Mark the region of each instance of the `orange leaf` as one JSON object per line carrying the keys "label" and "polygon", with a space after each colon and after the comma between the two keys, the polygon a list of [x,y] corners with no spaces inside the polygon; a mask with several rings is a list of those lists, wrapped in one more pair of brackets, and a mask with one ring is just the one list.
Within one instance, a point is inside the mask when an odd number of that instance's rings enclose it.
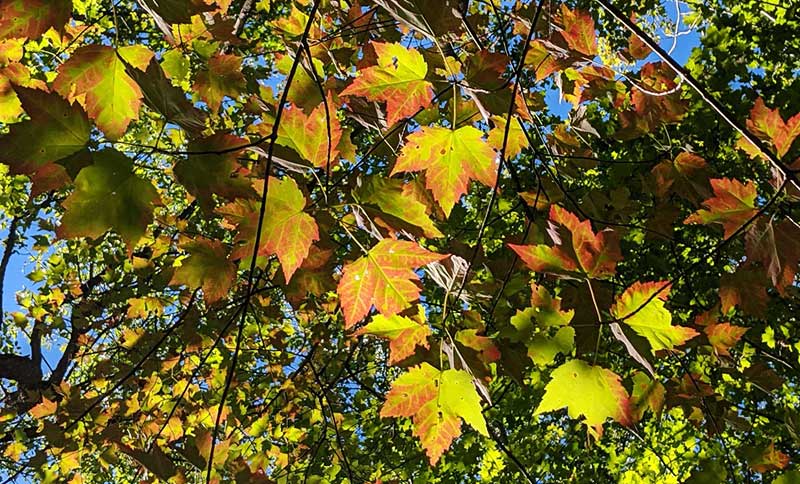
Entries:
{"label": "orange leaf", "polygon": [[561,7],[562,21],[564,25],[564,29],[561,34],[570,48],[589,56],[594,56],[597,52],[597,43],[594,20],[587,12],[580,10],[570,10],[567,6],[562,4]]}
{"label": "orange leaf", "polygon": [[[282,267],[285,279],[289,281],[294,273],[308,255],[312,243],[319,239],[318,227],[313,217],[305,212],[306,198],[293,179],[289,177],[281,179],[270,177],[266,203],[267,209],[264,214],[262,225],[260,244],[257,255],[261,256],[276,255]],[[244,243],[234,249],[231,257],[248,259],[253,253],[260,210],[260,201],[237,199],[236,201],[220,208],[219,212],[238,224],[238,231],[235,241]],[[263,188],[257,186],[259,193]]]}
{"label": "orange leaf", "polygon": [[[784,156],[790,149],[794,141],[800,133],[800,112],[785,122],[781,116],[778,109],[771,109],[766,106],[763,99],[759,97],[756,101],[750,113],[750,117],[747,121],[747,128],[761,140],[769,142],[775,147],[779,157]],[[760,154],[758,150],[742,137],[737,146],[754,156]]]}
{"label": "orange leaf", "polygon": [[429,105],[433,97],[431,85],[426,79],[428,67],[419,51],[405,48],[402,44],[392,44],[375,42],[371,44],[377,55],[377,65],[361,69],[356,79],[340,95],[345,96],[354,95],[364,97],[372,101],[386,102],[387,122],[390,127],[401,119],[409,116]]}
{"label": "orange leaf", "polygon": [[736,345],[740,339],[749,328],[736,326],[726,322],[707,325],[704,330],[711,345],[719,355],[729,356],[729,349]]}
{"label": "orange leaf", "polygon": [[408,136],[406,144],[397,160],[392,173],[419,171],[426,170],[426,185],[448,217],[453,207],[463,194],[467,192],[468,184],[471,179],[477,180],[487,186],[493,186],[496,175],[495,151],[482,139],[483,133],[472,126],[464,126],[456,130],[440,127],[424,127]]}
{"label": "orange leaf", "polygon": [[388,239],[384,239],[371,249],[368,254],[345,266],[337,289],[345,319],[345,327],[349,328],[364,318],[373,305],[385,316],[391,316],[410,306],[411,302],[419,298],[420,288],[414,283],[419,280],[413,269],[444,259],[447,255],[437,254],[424,249],[414,242]]}
{"label": "orange leaf", "polygon": [[488,433],[485,421],[481,413],[480,398],[472,382],[472,378],[467,372],[452,369],[441,371],[426,363],[412,368],[394,381],[381,411],[381,417],[412,417],[414,433],[419,439],[429,458],[431,465],[435,465],[443,453],[461,433],[461,419],[487,437]]}

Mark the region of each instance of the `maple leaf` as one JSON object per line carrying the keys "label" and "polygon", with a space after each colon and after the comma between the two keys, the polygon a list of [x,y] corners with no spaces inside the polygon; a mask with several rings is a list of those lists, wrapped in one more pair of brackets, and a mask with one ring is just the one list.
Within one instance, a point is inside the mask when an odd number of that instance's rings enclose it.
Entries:
{"label": "maple leaf", "polygon": [[244,170],[237,161],[241,150],[235,150],[247,144],[247,140],[225,133],[217,133],[209,137],[196,140],[189,143],[187,149],[191,154],[186,159],[178,161],[173,170],[178,181],[193,195],[198,198],[199,204],[208,211],[214,207],[214,195],[230,200],[237,198],[252,198],[255,194],[249,179],[237,172]]}
{"label": "maple leaf", "polygon": [[734,273],[724,273],[720,279],[719,294],[722,313],[726,314],[733,308],[737,306],[746,313],[758,317],[762,317],[766,314],[768,298],[767,287],[767,280],[761,268],[744,265],[738,267]]}
{"label": "maple leaf", "polygon": [[795,279],[800,258],[800,231],[796,225],[788,221],[782,221],[777,223],[763,218],[750,226],[745,234],[746,246],[746,252],[748,259],[761,262],[773,284],[781,294],[785,294],[786,289],[792,285]]}
{"label": "maple leaf", "polygon": [[783,469],[787,467],[790,461],[790,457],[786,454],[776,449],[773,441],[767,446],[761,449],[751,448],[747,450],[746,455],[748,463],[753,470],[763,474],[771,471]]}
{"label": "maple leaf", "polygon": [[393,382],[380,413],[381,417],[412,417],[414,435],[418,437],[429,458],[431,465],[435,465],[444,452],[461,433],[461,419],[484,436],[488,436],[488,430],[481,411],[480,398],[472,382],[472,377],[465,371],[450,369],[441,371],[425,362],[403,374]]}
{"label": "maple leaf", "polygon": [[[759,139],[769,142],[775,147],[778,157],[783,157],[790,149],[794,141],[800,133],[800,112],[785,122],[782,118],[778,109],[771,109],[766,106],[763,100],[760,96],[752,108],[746,124],[749,131],[756,135]],[[739,148],[749,153],[752,157],[761,156],[760,150],[753,145],[746,139],[742,137],[737,144]]]}
{"label": "maple leaf", "polygon": [[[686,101],[682,100],[678,85],[675,81],[675,74],[669,66],[662,62],[646,63],[640,71],[637,83],[641,88],[634,86],[629,97],[634,110],[626,110],[619,113],[619,117],[621,126],[614,136],[623,140],[633,139],[653,131],[665,124],[681,121],[688,110]],[[651,92],[660,93],[654,97]]]}
{"label": "maple leaf", "polygon": [[37,419],[41,419],[45,417],[53,414],[56,412],[58,404],[54,401],[52,401],[45,397],[42,397],[42,401],[31,408],[28,412]]}
{"label": "maple leaf", "polygon": [[[434,238],[443,236],[427,214],[427,205],[407,193],[406,189],[409,185],[400,180],[391,179],[375,176],[367,178],[353,193],[361,204],[373,204],[377,206],[384,216],[394,217],[398,219],[421,229],[423,234],[428,237]],[[394,220],[390,219],[385,221],[390,225],[394,226]]]}
{"label": "maple leaf", "polygon": [[157,190],[151,183],[133,174],[133,162],[120,152],[112,149],[105,149],[101,151],[92,153],[93,164],[82,169],[75,178],[75,191],[61,204],[66,209],[56,233],[61,238],[87,237],[96,238],[112,229],[122,237],[130,250],[141,239],[153,217],[153,206],[161,203]]}
{"label": "maple leaf", "polygon": [[581,360],[573,359],[561,365],[553,371],[551,381],[545,386],[545,393],[534,414],[537,415],[566,407],[568,415],[572,418],[585,417],[584,421],[595,436],[601,436],[603,432],[603,423],[610,418],[626,426],[632,423],[631,416],[630,399],[617,374],[599,366],[593,366]]}
{"label": "maple leaf", "polygon": [[[291,103],[302,108],[305,111],[317,107],[322,101],[320,90],[318,85],[311,73],[311,66],[307,69],[300,68],[296,70],[286,99]],[[281,74],[288,75],[294,62],[292,56],[287,55],[277,54],[276,57],[275,66]],[[322,61],[313,57],[313,69],[317,79],[324,79],[324,65]]]}
{"label": "maple leaf", "polygon": [[390,351],[389,364],[396,364],[414,354],[417,346],[429,348],[428,338],[432,333],[424,318],[424,312],[420,306],[419,317],[415,319],[406,316],[394,315],[388,317],[379,314],[372,317],[371,322],[353,334],[358,335],[369,334],[389,340],[389,347]]}
{"label": "maple leaf", "polygon": [[664,303],[669,293],[669,288],[660,290],[669,283],[661,281],[662,282],[636,282],[628,288],[618,297],[611,309],[612,316],[631,327],[638,334],[647,339],[653,351],[664,349],[671,349],[684,343],[698,334],[693,328],[671,325],[672,315],[665,307]]}
{"label": "maple leaf", "polygon": [[420,51],[405,48],[402,44],[373,42],[371,45],[377,56],[377,65],[361,69],[354,81],[339,95],[344,96],[352,95],[364,97],[372,101],[386,102],[387,122],[390,127],[401,119],[410,116],[419,110],[429,106],[433,97],[432,85],[426,79],[428,67]]}
{"label": "maple leaf", "polygon": [[519,311],[510,318],[511,325],[516,329],[516,333],[509,336],[511,340],[523,342],[527,349],[527,355],[535,363],[540,366],[545,366],[552,363],[558,354],[569,354],[574,347],[575,329],[568,326],[575,314],[574,310],[561,310],[561,299],[552,295],[544,286],[532,283],[531,288],[531,307]]}
{"label": "maple leaf", "polygon": [[435,198],[447,216],[463,194],[467,192],[468,184],[471,179],[477,180],[487,186],[493,186],[497,169],[494,150],[482,139],[482,132],[471,126],[464,126],[456,130],[440,127],[423,127],[418,131],[412,133],[407,137],[406,144],[397,160],[391,174],[424,170],[426,174],[426,187],[431,190]]}
{"label": "maple leaf", "polygon": [[479,330],[473,328],[471,329],[464,329],[457,332],[455,336],[455,340],[464,347],[474,351],[478,360],[485,364],[500,360],[501,354],[491,337],[480,335],[478,334]]}
{"label": "maple leaf", "polygon": [[14,90],[30,120],[10,125],[8,134],[0,138],[0,162],[10,165],[11,173],[21,173],[31,175],[48,168],[48,165],[65,158],[83,149],[89,140],[91,125],[85,113],[77,103],[71,104],[56,94],[38,90],[16,86]]}
{"label": "maple leaf", "polygon": [[4,0],[0,5],[0,39],[11,38],[24,38],[35,40],[51,28],[61,31],[70,18],[72,10],[72,0]]}
{"label": "maple leaf", "polygon": [[[262,221],[260,244],[257,255],[261,256],[276,255],[281,265],[285,279],[288,282],[307,256],[313,242],[319,240],[319,231],[315,219],[305,212],[306,198],[293,178],[287,177],[279,179],[270,176],[266,204],[267,208]],[[236,201],[220,208],[219,212],[238,222],[238,230],[235,242],[239,244],[232,252],[231,257],[246,259],[252,257],[258,225],[260,201],[236,199]],[[262,193],[264,187],[256,184],[256,192]]]}
{"label": "maple leaf", "polygon": [[570,10],[566,5],[561,4],[561,19],[564,25],[564,29],[561,34],[569,47],[583,54],[590,56],[596,55],[597,51],[597,43],[594,20],[587,12],[580,10]]}
{"label": "maple leaf", "polygon": [[126,72],[141,88],[145,104],[165,117],[167,121],[178,125],[194,137],[198,135],[205,129],[207,115],[192,104],[186,97],[182,90],[172,85],[166,76],[164,71],[159,63],[152,59],[147,66],[146,70],[142,71],[130,65],[126,65]]}
{"label": "maple leaf", "polygon": [[[593,231],[589,220],[580,221],[574,214],[554,204],[550,210],[550,220],[554,224],[549,231],[556,244],[552,247],[544,244],[532,245],[524,245],[508,244],[531,270],[539,272],[548,272],[558,274],[568,274],[580,272],[591,278],[599,278],[611,276],[615,273],[617,262],[621,260],[618,234],[612,230],[604,230],[598,233]],[[565,230],[558,230],[557,226],[561,226]]]}
{"label": "maple leaf", "polygon": [[[508,160],[516,156],[529,146],[527,137],[519,119],[515,117],[513,117],[506,145],[505,156]],[[491,119],[495,127],[489,131],[487,139],[489,145],[499,153],[502,149],[505,136],[506,118],[499,116],[493,116]]]}
{"label": "maple leaf", "polygon": [[175,271],[169,285],[184,285],[193,289],[202,287],[205,300],[209,303],[213,303],[223,298],[228,292],[234,281],[236,274],[236,266],[228,260],[226,247],[219,241],[203,238],[198,238],[182,245],[181,248],[188,253],[188,257],[181,260],[180,265]]}
{"label": "maple leaf", "polygon": [[704,329],[710,344],[719,355],[730,356],[729,349],[736,345],[739,340],[749,328],[736,326],[726,322],[709,324]]}
{"label": "maple leaf", "polygon": [[415,283],[419,278],[413,269],[444,259],[447,255],[437,254],[424,249],[414,242],[388,239],[382,239],[364,256],[345,266],[337,289],[345,319],[345,329],[349,328],[364,318],[373,305],[385,316],[391,316],[409,307],[411,302],[419,298],[420,289]]}
{"label": "maple leaf", "polygon": [[[46,83],[37,79],[32,79],[30,70],[23,64],[16,62],[12,62],[7,65],[0,68],[0,122],[9,124],[15,122],[24,111],[20,101],[14,90],[14,86],[20,86],[33,88],[44,91],[48,90]],[[0,51],[5,46],[0,45]]]}
{"label": "maple leaf", "polygon": [[631,396],[631,415],[633,422],[637,422],[641,420],[645,412],[649,410],[656,414],[660,414],[663,408],[665,401],[666,389],[660,382],[654,379],[652,381],[644,372],[638,371],[633,375],[633,390]]}
{"label": "maple leaf", "polygon": [[197,91],[213,113],[217,113],[225,97],[236,98],[246,89],[246,82],[242,70],[242,59],[236,55],[228,54],[216,54],[207,61],[207,69],[200,71],[197,75],[193,89]]}
{"label": "maple leaf", "polygon": [[[69,101],[77,100],[109,139],[116,140],[123,136],[131,121],[137,118],[141,104],[142,94],[140,87],[126,72],[126,63],[140,70],[145,70],[154,53],[140,44],[116,49],[103,45],[87,45],[81,47],[65,62],[58,67],[58,74],[52,87]],[[126,59],[124,63],[120,58]]]}
{"label": "maple leaf", "polygon": [[729,238],[746,222],[757,213],[756,202],[757,195],[755,183],[749,180],[745,185],[735,179],[722,178],[709,180],[715,196],[702,202],[706,209],[699,210],[685,219],[684,223],[699,223],[703,224],[718,223],[722,224],[725,238]]}
{"label": "maple leaf", "polygon": [[[276,143],[292,149],[298,153],[302,158],[318,168],[326,168],[330,159],[330,168],[338,164],[338,160],[340,153],[338,147],[343,135],[340,123],[336,116],[333,99],[330,91],[327,96],[327,104],[329,111],[327,119],[325,114],[326,104],[321,102],[308,116],[295,105],[284,111],[278,129]],[[328,119],[330,123],[330,138],[328,134]]]}
{"label": "maple leaf", "polygon": [[192,20],[192,16],[205,12],[213,11],[215,7],[206,3],[202,0],[142,0],[143,4],[154,12],[165,21],[171,24],[175,23],[179,24],[184,23],[190,23]]}
{"label": "maple leaf", "polygon": [[710,194],[708,187],[708,165],[704,159],[697,155],[687,152],[682,152],[673,160],[666,160],[655,166],[652,170],[656,183],[654,187],[657,195],[662,198],[666,197],[672,191],[683,197],[693,201],[699,198],[707,198]]}
{"label": "maple leaf", "polygon": [[534,74],[537,81],[543,80],[552,74],[563,70],[571,65],[572,61],[565,50],[552,47],[552,43],[547,42],[540,39],[533,39],[530,44],[525,59],[525,63],[532,68]]}

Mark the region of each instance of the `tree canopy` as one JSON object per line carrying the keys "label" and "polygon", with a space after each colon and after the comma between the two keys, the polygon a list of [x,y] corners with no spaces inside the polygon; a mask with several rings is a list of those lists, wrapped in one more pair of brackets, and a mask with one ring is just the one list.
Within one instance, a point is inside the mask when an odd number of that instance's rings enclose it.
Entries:
{"label": "tree canopy", "polygon": [[[0,209],[5,242],[0,260],[0,400],[0,477],[4,482],[137,483],[619,482],[640,483],[800,483],[800,285],[800,4],[786,0],[655,1],[565,0],[3,0],[0,4]],[[7,271],[21,260],[28,282],[23,286]],[[676,47],[687,43],[692,52],[678,61]]]}

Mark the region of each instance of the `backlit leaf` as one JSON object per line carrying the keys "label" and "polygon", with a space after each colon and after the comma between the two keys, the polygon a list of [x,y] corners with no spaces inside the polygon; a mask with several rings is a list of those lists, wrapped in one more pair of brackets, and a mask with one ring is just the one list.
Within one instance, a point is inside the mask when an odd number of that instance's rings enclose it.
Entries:
{"label": "backlit leaf", "polygon": [[[361,204],[375,204],[383,214],[399,219],[399,220],[420,228],[425,236],[434,238],[443,236],[428,215],[426,205],[420,201],[408,195],[405,190],[407,185],[400,180],[372,176],[366,179],[355,192]],[[385,220],[391,226],[393,220]]]}
{"label": "backlit leaf", "polygon": [[697,211],[686,219],[683,223],[698,223],[705,224],[718,223],[722,225],[724,230],[724,237],[728,238],[732,235],[748,220],[757,213],[756,202],[757,193],[755,183],[748,181],[745,185],[734,179],[723,178],[710,180],[715,197],[706,200],[702,203],[706,208]]}
{"label": "backlit leaf", "polygon": [[[771,109],[766,106],[763,100],[760,96],[754,104],[747,122],[747,128],[760,139],[770,143],[775,147],[778,157],[783,157],[790,149],[794,141],[800,133],[800,112],[784,122],[778,109]],[[758,149],[753,146],[745,138],[740,138],[738,146],[754,156],[759,154]]]}
{"label": "backlit leaf", "polygon": [[[265,213],[263,218],[260,243],[257,255],[262,256],[277,255],[287,282],[308,255],[312,243],[320,238],[318,228],[313,217],[305,212],[306,198],[293,179],[289,177],[279,179],[270,177],[268,188]],[[239,200],[219,208],[220,212],[238,223],[238,232],[235,240],[239,244],[230,255],[234,258],[250,258],[253,252],[258,225],[258,217],[260,210],[260,200]],[[257,186],[257,191],[261,192],[263,188]]]}
{"label": "backlit leaf", "polygon": [[46,32],[50,27],[60,31],[69,20],[72,10],[72,0],[3,0],[0,4],[0,39],[7,38],[21,38],[36,39]]}
{"label": "backlit leaf", "polygon": [[246,83],[242,71],[242,59],[236,55],[228,54],[216,54],[207,61],[207,68],[198,73],[193,88],[197,91],[213,113],[218,111],[225,97],[236,99],[245,89]]}
{"label": "backlit leaf", "polygon": [[71,102],[77,100],[109,139],[116,140],[122,137],[131,121],[137,119],[141,103],[142,93],[137,83],[127,75],[125,63],[120,60],[120,56],[130,65],[143,71],[154,54],[147,48],[138,44],[117,49],[103,45],[88,45],[80,48],[58,69],[58,75],[53,85],[54,89]]}
{"label": "backlit leaf", "polygon": [[241,148],[247,144],[246,140],[229,134],[218,133],[209,137],[196,140],[189,143],[187,149],[191,154],[185,159],[178,161],[173,169],[177,178],[188,191],[197,198],[203,208],[209,210],[214,207],[214,195],[230,200],[240,197],[247,198],[255,198],[255,192],[237,160],[242,152]]}
{"label": "backlit leaf", "polygon": [[613,275],[616,270],[616,265],[621,259],[618,234],[612,230],[605,230],[595,233],[589,220],[580,221],[575,215],[560,207],[553,205],[550,211],[550,220],[555,224],[549,232],[554,240],[554,246],[544,244],[523,246],[514,244],[508,244],[531,270],[539,272],[549,272],[557,274],[568,274],[580,272],[591,278],[601,278]]}
{"label": "backlit leaf", "polygon": [[31,119],[20,123],[10,125],[8,133],[0,138],[0,161],[10,166],[12,173],[33,174],[51,164],[75,153],[84,148],[89,139],[91,126],[86,115],[77,103],[71,104],[56,94],[28,88],[14,87],[15,91],[20,100],[25,111]]}
{"label": "backlit leaf", "polygon": [[388,317],[378,314],[373,317],[370,323],[357,331],[355,335],[369,334],[389,340],[390,355],[389,364],[395,364],[414,354],[417,346],[429,348],[428,337],[431,333],[430,327],[424,320],[424,314],[421,322],[405,316],[393,315]]}
{"label": "backlit leaf", "polygon": [[424,249],[414,242],[387,239],[383,239],[364,256],[355,261],[345,265],[337,290],[340,299],[345,320],[345,327],[349,328],[363,319],[373,305],[385,316],[391,316],[410,306],[411,302],[418,299],[420,290],[416,283],[419,279],[413,269],[444,259],[447,255],[437,254]]}
{"label": "backlit leaf", "polygon": [[484,418],[481,412],[480,398],[472,382],[472,379],[468,372],[450,369],[441,372],[426,362],[403,374],[394,381],[381,411],[381,417],[412,417],[414,434],[419,439],[429,458],[431,465],[435,465],[454,440],[461,434],[461,419],[484,436],[489,436]]}
{"label": "backlit leaf", "polygon": [[426,185],[448,217],[453,207],[467,191],[470,180],[477,180],[487,186],[492,186],[495,181],[497,169],[494,150],[482,138],[482,132],[471,126],[464,126],[456,130],[440,127],[424,127],[408,136],[404,147],[391,173],[422,171],[426,171]]}
{"label": "backlit leaf", "polygon": [[62,238],[86,237],[93,238],[100,237],[110,229],[118,233],[125,241],[131,250],[144,234],[147,227],[152,221],[154,205],[161,203],[154,185],[134,174],[132,161],[121,153],[112,149],[106,149],[92,154],[93,164],[82,169],[75,180],[75,190],[62,204],[66,211],[57,230],[58,236]]}
{"label": "backlit leaf", "polygon": [[726,322],[722,322],[706,326],[704,330],[708,338],[709,342],[717,353],[725,356],[729,356],[729,349],[736,345],[740,339],[748,329],[744,327],[736,326]]}
{"label": "backlit leaf", "polygon": [[596,437],[603,434],[603,423],[610,418],[624,425],[631,424],[629,396],[618,375],[611,371],[598,366],[593,366],[581,360],[574,359],[563,364],[552,372],[552,378],[545,388],[545,394],[535,411],[536,415],[566,407],[568,415],[572,418],[584,417],[585,422]]}
{"label": "backlit leaf", "polygon": [[373,101],[385,102],[387,111],[387,124],[391,126],[401,119],[409,116],[429,105],[433,96],[431,84],[425,80],[428,67],[419,51],[407,48],[400,44],[374,42],[370,44],[377,55],[377,65],[372,66],[359,70],[358,76],[340,95],[345,96],[352,95],[361,96]]}
{"label": "backlit leaf", "polygon": [[339,144],[342,139],[343,133],[340,123],[336,116],[336,111],[332,96],[328,93],[327,102],[328,114],[326,119],[326,103],[320,103],[308,116],[296,106],[284,110],[281,122],[278,128],[276,143],[291,148],[314,167],[327,168],[330,160],[330,168],[338,164],[339,153]]}
{"label": "backlit leaf", "polygon": [[648,340],[653,351],[664,349],[671,349],[684,343],[698,334],[695,330],[685,327],[671,325],[672,315],[665,307],[664,303],[668,296],[670,290],[664,287],[668,282],[636,282],[619,295],[611,309],[612,316],[631,327],[635,332]]}
{"label": "backlit leaf", "polygon": [[562,35],[569,47],[583,54],[590,56],[594,56],[597,52],[597,43],[594,20],[587,12],[580,10],[570,10],[566,5],[561,4],[561,19],[564,25],[564,29]]}
{"label": "backlit leaf", "polygon": [[188,253],[188,257],[181,260],[181,264],[176,269],[170,282],[171,285],[184,285],[193,289],[202,288],[205,299],[210,303],[216,302],[227,294],[233,283],[236,275],[236,265],[228,261],[226,248],[219,241],[203,238],[199,238],[184,244],[181,248]]}

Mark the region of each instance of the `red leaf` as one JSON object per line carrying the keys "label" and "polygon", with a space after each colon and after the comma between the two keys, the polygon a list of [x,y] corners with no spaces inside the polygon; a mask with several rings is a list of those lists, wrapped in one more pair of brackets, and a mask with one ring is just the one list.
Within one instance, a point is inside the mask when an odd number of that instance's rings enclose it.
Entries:
{"label": "red leaf", "polygon": [[723,178],[710,180],[715,197],[704,200],[703,205],[707,208],[699,210],[685,219],[684,223],[698,223],[702,224],[719,223],[723,226],[725,238],[729,238],[746,222],[757,213],[756,204],[757,193],[755,183],[749,180],[746,185],[734,179]]}
{"label": "red leaf", "polygon": [[[781,116],[778,109],[771,109],[766,106],[763,99],[759,97],[756,101],[750,113],[750,117],[747,121],[747,128],[760,139],[771,143],[776,149],[778,157],[783,157],[790,149],[794,141],[800,133],[800,112],[785,122]],[[741,138],[738,143],[739,147],[754,156],[760,153],[758,149],[753,146],[745,139]]]}
{"label": "red leaf", "polygon": [[594,20],[587,12],[580,10],[570,10],[566,5],[561,4],[561,19],[564,25],[564,29],[561,33],[570,48],[589,56],[594,56],[597,52],[597,43]]}
{"label": "red leaf", "polygon": [[550,212],[550,221],[567,230],[560,230],[554,225],[550,233],[555,243],[553,247],[543,244],[528,246],[509,244],[510,248],[515,251],[531,270],[539,272],[549,272],[557,274],[566,274],[580,272],[591,278],[599,278],[611,276],[615,273],[616,265],[622,258],[620,252],[618,234],[608,229],[597,233],[593,231],[589,220],[580,221],[574,214],[558,206],[552,206]]}
{"label": "red leaf", "polygon": [[0,39],[9,38],[24,38],[35,40],[51,28],[61,31],[70,18],[72,10],[72,0],[3,0],[0,4]]}
{"label": "red leaf", "polygon": [[749,328],[736,326],[726,322],[707,325],[704,329],[710,344],[719,355],[730,356],[729,349],[736,345],[740,339]]}

